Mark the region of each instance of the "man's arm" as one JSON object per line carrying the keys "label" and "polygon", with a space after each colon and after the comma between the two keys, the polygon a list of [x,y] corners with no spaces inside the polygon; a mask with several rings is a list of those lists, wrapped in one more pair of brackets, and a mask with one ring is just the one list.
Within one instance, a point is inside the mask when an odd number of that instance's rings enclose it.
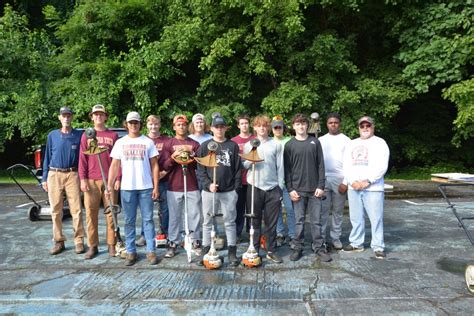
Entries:
{"label": "man's arm", "polygon": [[150,158],[150,163],[152,171],[153,183],[153,191],[152,196],[153,200],[157,200],[159,197],[159,171],[158,156],[157,156]]}
{"label": "man's arm", "polygon": [[49,134],[47,138],[46,148],[45,148],[43,164],[42,177],[42,185],[43,189],[47,192],[48,191],[47,178],[48,178],[49,166],[51,157],[52,139]]}
{"label": "man's arm", "polygon": [[109,169],[108,178],[107,189],[108,187],[108,193],[109,193],[113,190],[116,177],[117,177],[120,167],[120,160],[116,159],[112,159],[112,161]]}

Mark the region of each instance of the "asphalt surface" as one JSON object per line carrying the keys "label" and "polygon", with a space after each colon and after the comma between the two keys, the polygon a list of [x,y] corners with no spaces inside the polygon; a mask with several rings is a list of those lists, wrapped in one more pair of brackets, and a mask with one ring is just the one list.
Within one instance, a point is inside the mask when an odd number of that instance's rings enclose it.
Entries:
{"label": "asphalt surface", "polygon": [[[303,258],[297,262],[289,261],[290,249],[286,246],[277,249],[284,260],[283,264],[272,263],[265,259],[260,268],[229,267],[226,261],[219,271],[210,271],[188,263],[183,249],[174,259],[163,259],[165,249],[157,249],[161,262],[156,266],[147,265],[144,249],[139,248],[139,261],[134,267],[126,267],[121,259],[108,257],[104,237],[104,218],[100,219],[101,243],[99,256],[87,261],[74,253],[71,237],[72,233],[71,219],[65,219],[64,230],[70,241],[66,242],[67,251],[57,256],[48,255],[52,242],[51,221],[30,222],[24,209],[15,209],[16,205],[29,201],[15,185],[0,185],[0,314],[94,314],[233,315],[250,314],[255,315],[356,314],[471,314],[474,309],[474,298],[465,287],[464,272],[466,265],[474,262],[474,249],[452,213],[446,206],[433,182],[389,182],[395,186],[393,192],[386,193],[385,214],[385,239],[387,256],[386,260],[376,260],[369,246],[371,229],[367,226],[366,250],[361,253],[332,252],[333,262],[321,264],[306,244]],[[460,212],[472,214],[474,207],[474,190],[470,188],[457,188],[449,191]],[[346,244],[350,228],[347,212],[344,218],[342,242]],[[27,190],[37,199],[45,198],[37,186],[27,185]],[[246,250],[249,242],[243,242],[238,249],[239,256]],[[123,228],[123,220],[120,214],[119,222]],[[227,250],[220,252],[227,258]],[[474,221],[470,227],[474,234]]]}

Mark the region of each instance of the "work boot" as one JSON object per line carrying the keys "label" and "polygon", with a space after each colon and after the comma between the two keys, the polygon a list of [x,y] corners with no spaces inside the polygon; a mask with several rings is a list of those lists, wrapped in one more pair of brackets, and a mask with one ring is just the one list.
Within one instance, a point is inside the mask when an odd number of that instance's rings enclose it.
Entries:
{"label": "work boot", "polygon": [[131,266],[135,264],[137,260],[137,254],[135,253],[129,253],[126,255],[125,262],[125,266]]}
{"label": "work boot", "polygon": [[83,243],[82,242],[75,244],[75,253],[77,254],[81,254],[85,252],[85,248]]}
{"label": "work boot", "polygon": [[210,248],[210,246],[206,246],[202,248],[201,254],[197,259],[196,265],[197,264],[199,266],[203,266],[204,264],[203,265],[204,256],[209,252]]}
{"label": "work boot", "polygon": [[55,255],[60,253],[64,251],[65,249],[64,241],[56,241],[54,245],[50,250],[49,252],[51,255]]}
{"label": "work boot", "polygon": [[297,261],[302,257],[303,251],[300,249],[293,249],[293,251],[291,255],[290,256],[290,260],[293,261]]}
{"label": "work boot", "polygon": [[114,257],[116,256],[116,252],[115,245],[108,245],[108,251],[109,257]]}
{"label": "work boot", "polygon": [[91,246],[93,247],[89,247],[89,248],[85,255],[85,260],[89,260],[94,258],[98,253],[98,247],[96,246]]}
{"label": "work boot", "polygon": [[147,256],[147,259],[150,265],[154,265],[158,264],[159,261],[155,252],[148,252],[146,256]]}
{"label": "work boot", "polygon": [[236,256],[237,248],[236,246],[228,246],[228,255],[229,265],[234,267],[239,265],[240,261]]}

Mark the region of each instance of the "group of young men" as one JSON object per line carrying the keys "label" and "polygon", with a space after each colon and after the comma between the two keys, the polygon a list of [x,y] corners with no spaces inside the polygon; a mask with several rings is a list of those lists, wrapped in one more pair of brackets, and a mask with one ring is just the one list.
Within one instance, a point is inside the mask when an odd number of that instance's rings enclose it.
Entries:
{"label": "group of young men", "polygon": [[[257,251],[264,251],[268,260],[277,263],[283,262],[276,248],[288,240],[291,250],[290,260],[297,261],[303,256],[305,223],[308,218],[311,235],[311,248],[322,262],[332,261],[328,248],[350,252],[364,251],[365,213],[369,217],[372,233],[371,246],[377,259],[385,259],[383,230],[384,175],[388,167],[389,149],[384,140],[374,135],[375,127],[373,119],[366,115],[358,120],[359,138],[352,140],[340,132],[341,117],[336,113],[327,114],[327,134],[319,138],[308,134],[309,120],[304,114],[297,114],[291,119],[294,137],[284,136],[288,132],[282,117],[259,115],[252,120],[246,115],[239,116],[236,123],[241,133],[232,139],[227,138],[228,123],[221,115],[213,115],[209,134],[204,115],[195,113],[190,123],[185,115],[176,115],[173,119],[174,137],[160,135],[161,122],[159,116],[149,115],[144,123],[138,112],[128,112],[124,125],[129,134],[119,139],[116,133],[106,128],[108,113],[103,105],[96,104],[89,114],[96,132],[95,140],[102,152],[96,155],[86,154],[93,139],[71,127],[73,111],[67,107],[62,107],[58,117],[62,126],[48,135],[43,168],[43,187],[48,193],[52,211],[54,246],[49,252],[54,255],[65,250],[65,237],[62,230],[63,198],[67,197],[73,221],[75,253],[85,253],[85,259],[93,259],[99,252],[98,222],[100,203],[117,203],[118,191],[125,222],[126,265],[133,265],[137,260],[137,246],[146,246],[146,258],[151,265],[159,262],[155,248],[155,224],[153,216],[153,203],[160,203],[161,215],[158,223],[168,239],[165,258],[173,258],[182,244],[185,219],[198,265],[202,265],[204,257],[211,247],[211,232],[215,223],[215,212],[222,213],[230,266],[237,266],[240,261],[237,255],[237,244],[241,240],[244,228],[254,227],[254,246]],[[117,238],[112,215],[110,211],[106,215],[106,240],[109,255],[115,257]],[[349,211],[352,228],[349,238],[349,244],[343,247],[341,240],[343,213],[346,197],[349,201]],[[213,152],[218,167],[198,164],[193,157],[206,157]],[[85,235],[80,191],[84,192],[84,203],[87,228],[87,253],[83,241]],[[136,241],[136,222],[138,206],[142,217],[140,238]],[[253,150],[258,154],[259,160],[248,159],[246,155]],[[250,212],[253,205],[254,215],[245,222],[244,214]],[[145,125],[148,132],[146,136],[141,133]],[[330,226],[329,237],[326,239],[326,229]],[[106,176],[104,184],[101,168]],[[208,146],[214,141],[217,147]],[[255,133],[250,134],[250,125]],[[249,142],[255,137],[259,141]]]}

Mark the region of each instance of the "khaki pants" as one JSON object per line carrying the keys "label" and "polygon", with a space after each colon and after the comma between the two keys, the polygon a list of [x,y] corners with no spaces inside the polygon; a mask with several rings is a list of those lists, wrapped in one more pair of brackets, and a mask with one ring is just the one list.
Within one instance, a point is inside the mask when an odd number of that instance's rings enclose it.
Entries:
{"label": "khaki pants", "polygon": [[80,184],[78,174],[77,172],[58,172],[50,170],[48,174],[47,184],[48,186],[48,196],[52,211],[53,237],[54,241],[64,241],[68,239],[63,235],[62,226],[64,199],[64,192],[66,195],[73,220],[74,243],[78,244],[83,242],[84,234],[83,220],[80,199]]}
{"label": "khaki pants", "polygon": [[[90,191],[84,192],[84,204],[86,211],[87,237],[88,247],[97,247],[99,243],[98,225],[100,202],[103,201],[104,208],[109,205],[109,200],[105,194],[105,188],[102,180],[97,180],[87,179],[89,190]],[[106,241],[108,245],[115,245],[116,241],[113,222],[112,213],[110,212],[105,214],[106,222]],[[112,204],[117,200],[115,190],[112,194]]]}

